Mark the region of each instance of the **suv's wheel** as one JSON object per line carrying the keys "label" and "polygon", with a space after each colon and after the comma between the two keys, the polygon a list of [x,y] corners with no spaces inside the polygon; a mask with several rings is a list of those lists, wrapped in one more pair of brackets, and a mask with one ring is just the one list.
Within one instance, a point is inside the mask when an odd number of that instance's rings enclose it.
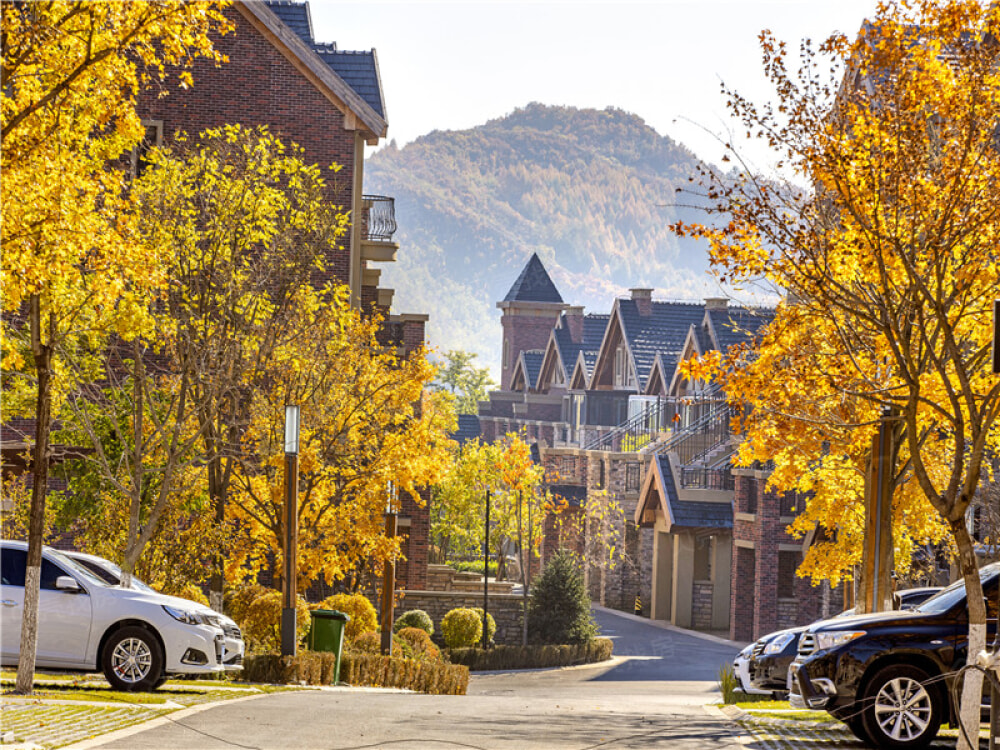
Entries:
{"label": "suv's wheel", "polygon": [[872,741],[864,727],[863,715],[859,704],[855,704],[852,708],[850,713],[846,715],[842,719],[854,736],[866,744],[872,744]]}
{"label": "suv's wheel", "polygon": [[102,655],[102,667],[106,678],[113,688],[122,691],[145,691],[154,689],[158,680],[163,673],[163,657],[158,641],[152,633],[140,627],[130,626],[116,631],[106,642]]}
{"label": "suv's wheel", "polygon": [[874,745],[884,748],[922,748],[929,744],[936,736],[941,723],[942,703],[939,690],[926,686],[930,676],[919,668],[910,665],[896,664],[885,667],[877,672],[868,683],[864,692],[863,728]]}

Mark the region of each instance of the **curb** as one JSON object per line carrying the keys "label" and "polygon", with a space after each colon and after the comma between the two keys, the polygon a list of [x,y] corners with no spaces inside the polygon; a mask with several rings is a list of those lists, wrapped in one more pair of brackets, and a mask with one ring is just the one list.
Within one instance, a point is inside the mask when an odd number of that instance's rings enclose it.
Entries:
{"label": "curb", "polygon": [[629,620],[646,624],[661,629],[688,635],[722,645],[730,646],[740,650],[749,644],[745,642],[739,642],[700,632],[679,627],[667,622],[634,615],[630,613],[612,609],[598,605],[592,605],[592,609],[604,613],[620,617]]}

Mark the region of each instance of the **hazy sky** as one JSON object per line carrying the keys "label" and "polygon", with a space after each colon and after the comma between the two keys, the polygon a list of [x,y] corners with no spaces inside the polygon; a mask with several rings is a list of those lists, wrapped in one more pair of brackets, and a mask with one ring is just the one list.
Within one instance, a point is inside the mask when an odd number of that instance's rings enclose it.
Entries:
{"label": "hazy sky", "polygon": [[[757,35],[765,27],[787,41],[794,52],[802,38],[823,39],[835,30],[854,36],[865,17],[874,13],[875,0],[804,0],[614,3],[592,2],[343,2],[310,0],[316,41],[335,41],[341,49],[377,49],[390,133],[400,146],[434,129],[468,129],[531,102],[601,108],[612,106],[636,113],[656,130],[686,144],[704,159],[718,160],[723,149],[708,132],[725,138],[729,122],[720,90],[721,81],[758,100],[771,98],[762,76]],[[750,154],[764,168],[766,151]]]}

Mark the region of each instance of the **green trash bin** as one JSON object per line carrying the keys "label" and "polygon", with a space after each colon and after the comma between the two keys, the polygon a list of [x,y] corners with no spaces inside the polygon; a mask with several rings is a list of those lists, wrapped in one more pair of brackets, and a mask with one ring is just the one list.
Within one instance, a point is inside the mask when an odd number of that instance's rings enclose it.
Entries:
{"label": "green trash bin", "polygon": [[346,613],[333,610],[316,609],[311,611],[311,625],[307,641],[308,650],[335,653],[335,667],[333,684],[337,684],[339,680],[343,641],[346,624],[350,618]]}

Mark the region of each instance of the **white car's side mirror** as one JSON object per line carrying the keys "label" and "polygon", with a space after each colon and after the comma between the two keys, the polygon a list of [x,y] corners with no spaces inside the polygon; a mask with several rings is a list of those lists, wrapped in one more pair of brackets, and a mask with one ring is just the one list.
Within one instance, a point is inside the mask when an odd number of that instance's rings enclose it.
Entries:
{"label": "white car's side mirror", "polygon": [[59,576],[56,578],[55,589],[69,593],[79,593],[83,591],[79,583],[72,576]]}

